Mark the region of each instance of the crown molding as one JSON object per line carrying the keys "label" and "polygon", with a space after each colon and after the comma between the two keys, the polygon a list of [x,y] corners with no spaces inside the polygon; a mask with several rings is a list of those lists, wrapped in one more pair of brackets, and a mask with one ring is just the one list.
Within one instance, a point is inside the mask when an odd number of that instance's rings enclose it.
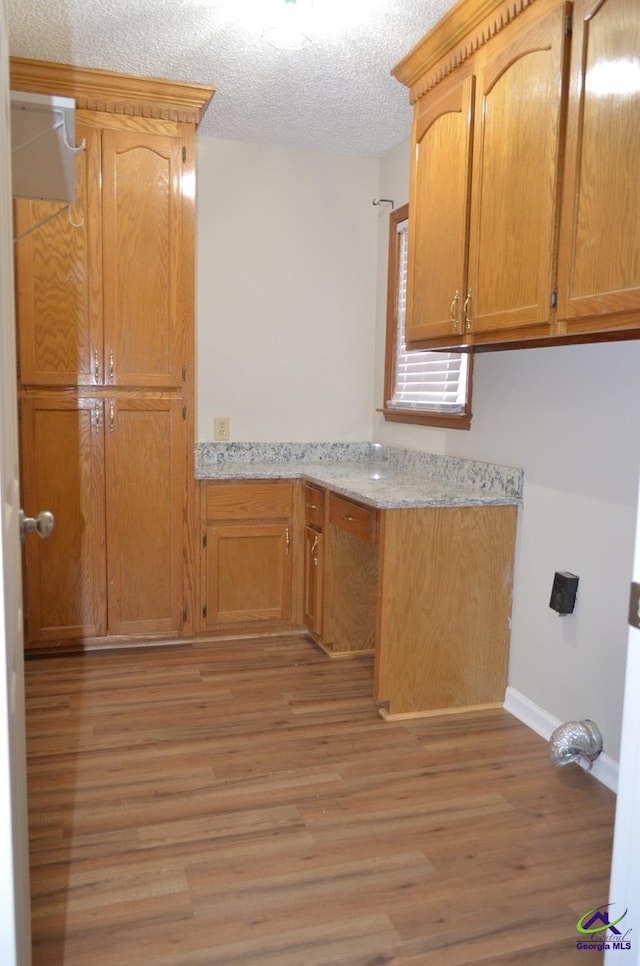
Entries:
{"label": "crown molding", "polygon": [[10,57],[10,89],[35,93],[60,95],[74,98],[79,109],[191,123],[197,126],[216,89],[208,86],[124,74],[57,63]]}
{"label": "crown molding", "polygon": [[460,0],[432,29],[391,71],[392,75],[410,89],[410,99],[412,104],[482,47],[487,42],[537,0]]}

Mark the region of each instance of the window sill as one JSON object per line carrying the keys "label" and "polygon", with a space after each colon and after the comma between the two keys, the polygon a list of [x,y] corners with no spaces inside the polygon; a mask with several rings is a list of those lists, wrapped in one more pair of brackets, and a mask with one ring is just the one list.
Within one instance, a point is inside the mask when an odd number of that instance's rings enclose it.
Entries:
{"label": "window sill", "polygon": [[376,410],[383,414],[385,421],[431,426],[451,429],[470,430],[472,413],[449,414],[412,410],[401,410],[394,408],[383,408]]}

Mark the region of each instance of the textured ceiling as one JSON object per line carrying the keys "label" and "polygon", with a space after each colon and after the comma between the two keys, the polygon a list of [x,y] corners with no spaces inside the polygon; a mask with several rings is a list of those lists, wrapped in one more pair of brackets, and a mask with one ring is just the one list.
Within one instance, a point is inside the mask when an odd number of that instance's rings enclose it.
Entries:
{"label": "textured ceiling", "polygon": [[272,0],[45,0],[8,0],[11,55],[216,86],[217,92],[198,130],[206,136],[272,143],[377,157],[399,144],[409,133],[411,117],[407,90],[390,76],[390,70],[452,5],[452,0],[314,0],[311,25],[312,43],[300,52],[273,49],[261,36]]}

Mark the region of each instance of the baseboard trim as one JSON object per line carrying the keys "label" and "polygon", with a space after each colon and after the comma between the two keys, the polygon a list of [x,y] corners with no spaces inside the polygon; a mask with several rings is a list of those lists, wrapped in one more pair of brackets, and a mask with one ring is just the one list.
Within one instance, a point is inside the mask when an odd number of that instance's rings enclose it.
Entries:
{"label": "baseboard trim", "polygon": [[408,712],[391,713],[385,708],[379,709],[379,715],[389,722],[431,717],[441,717],[459,714],[471,714],[471,713],[502,708],[502,704],[498,702],[469,706],[465,706]]}
{"label": "baseboard trim", "polygon": [[[552,733],[562,722],[514,688],[507,687],[505,695],[504,708],[515,717],[543,738],[548,741]],[[618,762],[603,752],[596,760],[590,769],[585,765],[578,765],[611,790],[617,793],[618,781]]]}

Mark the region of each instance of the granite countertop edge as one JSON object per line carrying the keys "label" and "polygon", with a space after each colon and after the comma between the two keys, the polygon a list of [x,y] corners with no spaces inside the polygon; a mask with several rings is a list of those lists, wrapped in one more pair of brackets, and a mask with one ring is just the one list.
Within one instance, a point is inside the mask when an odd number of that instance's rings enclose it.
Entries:
{"label": "granite countertop edge", "polygon": [[256,479],[301,479],[329,489],[338,494],[379,509],[412,508],[443,506],[522,505],[524,474],[521,469],[374,444],[205,444],[196,446],[196,480],[225,481]]}

